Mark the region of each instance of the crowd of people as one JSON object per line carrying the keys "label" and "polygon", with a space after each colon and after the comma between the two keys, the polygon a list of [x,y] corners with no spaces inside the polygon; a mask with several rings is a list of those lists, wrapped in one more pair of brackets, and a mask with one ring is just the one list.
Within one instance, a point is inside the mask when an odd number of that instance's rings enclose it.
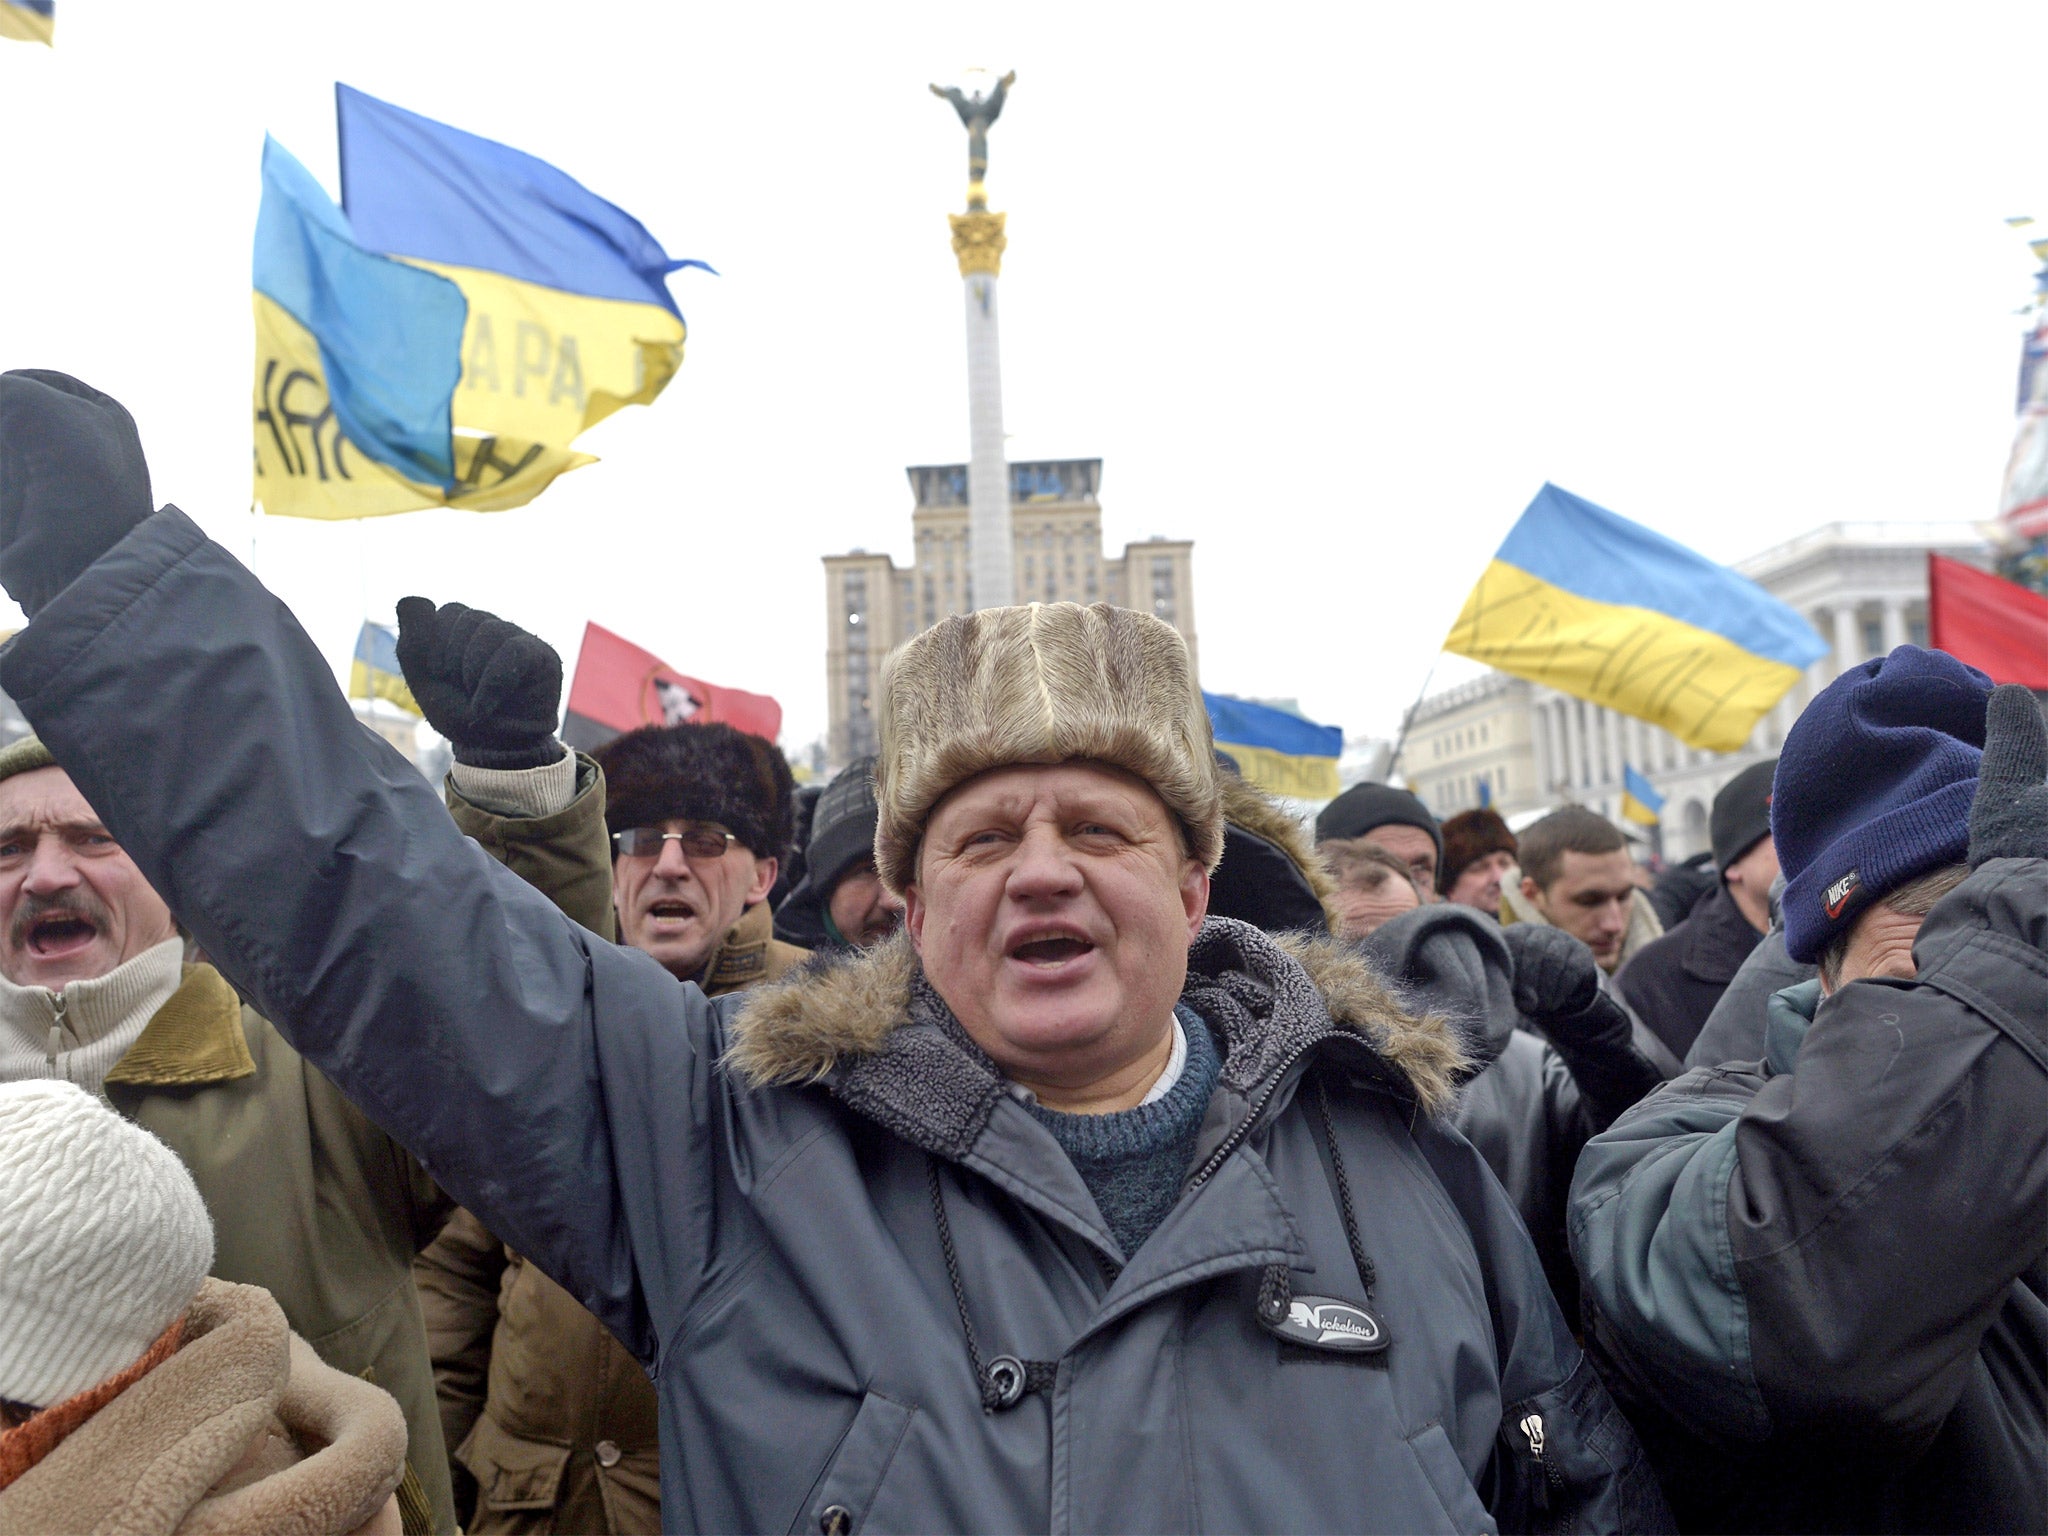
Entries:
{"label": "crowd of people", "polygon": [[2048,731],[2036,698],[1913,645],[1844,672],[1713,803],[1710,854],[1649,880],[1620,828],[1569,804],[1516,831],[1488,808],[1439,820],[1399,786],[1356,784],[1303,825],[1215,750],[1183,641],[1148,614],[1058,603],[946,619],[890,658],[878,694],[882,749],[805,794],[774,745],[717,723],[643,727],[586,756],[559,743],[560,657],[517,624],[457,603],[401,603],[399,662],[454,763],[441,795],[356,720],[292,615],[176,507],[156,508],[135,426],[117,402],[60,373],[0,374],[0,584],[28,615],[0,675],[38,734],[0,752],[0,1531],[649,1532],[668,1530],[2039,1530],[2048,1527]]}

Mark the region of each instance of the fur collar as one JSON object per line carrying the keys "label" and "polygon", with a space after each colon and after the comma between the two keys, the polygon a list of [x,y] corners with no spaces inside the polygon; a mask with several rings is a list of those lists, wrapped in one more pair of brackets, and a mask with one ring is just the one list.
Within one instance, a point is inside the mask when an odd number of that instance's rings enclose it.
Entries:
{"label": "fur collar", "polygon": [[[733,1020],[725,1064],[751,1087],[824,1083],[843,1101],[916,1144],[958,1157],[979,1133],[1005,1085],[993,1062],[970,1041],[924,979],[905,934],[873,949],[816,962],[780,982],[752,990]],[[1223,1082],[1247,1094],[1309,1046],[1342,1033],[1357,1036],[1370,1047],[1384,1087],[1434,1116],[1448,1110],[1465,1066],[1457,1036],[1443,1019],[1405,1013],[1362,958],[1325,940],[1271,938],[1246,923],[1211,918],[1191,949],[1185,1000],[1223,1035]]]}

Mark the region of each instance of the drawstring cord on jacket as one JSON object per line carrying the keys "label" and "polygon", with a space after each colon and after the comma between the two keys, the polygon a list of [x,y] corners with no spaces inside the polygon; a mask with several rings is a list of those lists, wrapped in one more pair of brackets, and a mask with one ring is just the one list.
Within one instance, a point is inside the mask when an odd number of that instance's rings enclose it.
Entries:
{"label": "drawstring cord on jacket", "polygon": [[1027,1361],[1011,1355],[998,1355],[983,1365],[978,1339],[970,1314],[943,1193],[938,1161],[927,1153],[928,1187],[947,1271],[964,1334],[973,1373],[980,1388],[983,1411],[990,1414],[1013,1407],[1027,1394],[1050,1392],[1059,1366],[1057,1361]]}
{"label": "drawstring cord on jacket", "polygon": [[[1294,1343],[1314,1343],[1351,1352],[1377,1354],[1385,1350],[1388,1336],[1375,1311],[1376,1266],[1364,1250],[1351,1191],[1324,1079],[1319,1074],[1314,1081],[1317,1104],[1330,1154],[1330,1165],[1347,1242],[1365,1293],[1362,1318],[1343,1324],[1341,1330],[1318,1324],[1304,1333],[1290,1322],[1294,1298],[1290,1269],[1284,1264],[1269,1265],[1262,1275],[1256,1310],[1263,1325]],[[1339,1303],[1338,1311],[1359,1310]]]}

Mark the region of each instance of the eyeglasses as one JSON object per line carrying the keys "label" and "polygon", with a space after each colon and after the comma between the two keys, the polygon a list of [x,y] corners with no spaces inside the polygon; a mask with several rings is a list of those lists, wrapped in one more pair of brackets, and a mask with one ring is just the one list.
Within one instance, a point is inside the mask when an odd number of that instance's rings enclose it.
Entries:
{"label": "eyeglasses", "polygon": [[689,823],[680,831],[667,831],[657,826],[631,828],[612,835],[615,853],[622,858],[658,858],[667,842],[676,840],[687,860],[708,862],[721,857],[739,840],[730,831],[714,823]]}

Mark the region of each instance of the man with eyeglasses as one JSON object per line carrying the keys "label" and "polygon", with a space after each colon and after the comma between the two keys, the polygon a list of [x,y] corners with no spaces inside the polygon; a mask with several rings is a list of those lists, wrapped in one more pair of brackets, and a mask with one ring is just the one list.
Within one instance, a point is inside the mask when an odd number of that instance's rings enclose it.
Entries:
{"label": "man with eyeglasses", "polygon": [[775,745],[725,724],[648,726],[618,737],[593,754],[606,773],[607,824],[613,839],[613,889],[621,942],[649,954],[679,979],[696,981],[711,996],[777,977],[804,961],[807,951],[775,940],[767,897],[793,836],[793,782],[786,762]]}
{"label": "man with eyeglasses", "polygon": [[[632,1536],[660,1531],[658,1411],[655,1390],[635,1358],[569,1292],[502,1243],[469,1211],[459,1211],[419,1259],[416,1272],[441,1394],[444,1433],[459,1465],[477,1484],[466,1529],[481,1534],[542,1528]],[[677,977],[714,996],[773,979],[805,961],[809,951],[774,939],[767,897],[793,833],[793,781],[776,746],[724,724],[683,724],[641,727],[593,753],[604,775],[619,942],[646,952]],[[433,709],[432,654],[468,640],[475,611],[410,599],[400,606],[401,650],[423,706]],[[484,614],[475,651],[542,643]],[[500,713],[551,721],[558,706],[559,668],[536,671],[554,682],[556,697]],[[472,763],[457,768],[457,789],[473,797],[499,783]],[[450,720],[448,731],[462,757],[479,755],[458,737],[463,724]],[[561,751],[542,730],[543,751]]]}

